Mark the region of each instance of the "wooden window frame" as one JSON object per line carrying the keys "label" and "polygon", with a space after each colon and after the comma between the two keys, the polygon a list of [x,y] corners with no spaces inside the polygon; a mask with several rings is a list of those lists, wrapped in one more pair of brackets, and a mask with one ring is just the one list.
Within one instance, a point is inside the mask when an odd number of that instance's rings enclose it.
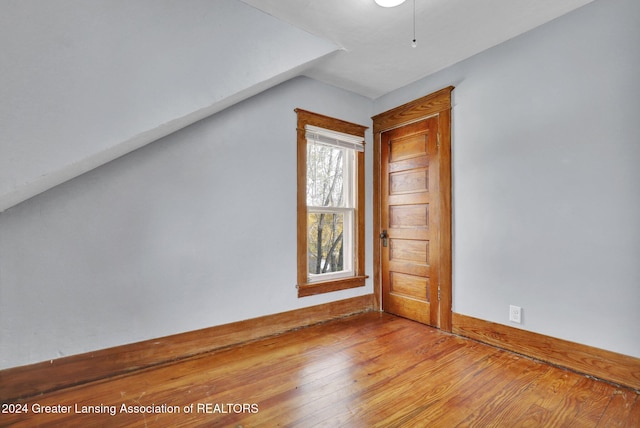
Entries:
{"label": "wooden window frame", "polygon": [[365,213],[364,152],[355,152],[355,174],[356,178],[355,189],[354,237],[353,260],[353,267],[354,275],[350,277],[312,282],[308,282],[307,209],[306,179],[307,169],[307,143],[305,127],[311,125],[364,138],[367,127],[327,116],[300,109],[295,109],[297,116],[297,283],[298,297],[302,297],[346,289],[364,286],[366,278],[365,273],[365,263],[364,242],[365,232],[364,223]]}

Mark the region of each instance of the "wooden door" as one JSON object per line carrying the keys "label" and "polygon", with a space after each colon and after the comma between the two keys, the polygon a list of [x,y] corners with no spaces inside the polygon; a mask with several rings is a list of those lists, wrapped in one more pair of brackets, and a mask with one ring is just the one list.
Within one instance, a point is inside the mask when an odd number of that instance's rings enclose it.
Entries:
{"label": "wooden door", "polygon": [[[450,86],[438,91],[379,114],[373,117],[374,145],[374,228],[378,245],[374,245],[374,290],[376,307],[388,312],[431,325],[446,331],[452,331],[452,258],[451,155],[451,94],[454,87]],[[386,231],[383,238],[376,236]]]}
{"label": "wooden door", "polygon": [[381,185],[382,294],[383,310],[430,325],[438,326],[438,295],[439,277],[438,264],[439,254],[438,193],[439,187],[438,118],[436,116],[381,133]]}

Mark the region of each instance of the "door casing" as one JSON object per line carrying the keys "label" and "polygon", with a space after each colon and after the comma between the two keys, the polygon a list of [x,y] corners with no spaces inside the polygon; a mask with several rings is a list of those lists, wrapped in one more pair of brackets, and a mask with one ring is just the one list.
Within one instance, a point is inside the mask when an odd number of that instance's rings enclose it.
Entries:
{"label": "door casing", "polygon": [[405,125],[434,116],[438,118],[440,161],[440,191],[438,196],[440,211],[440,256],[437,268],[439,272],[440,299],[438,301],[438,315],[435,327],[451,332],[452,326],[452,203],[451,192],[452,188],[451,171],[451,93],[454,87],[450,86],[372,117],[373,123],[374,145],[374,192],[373,196],[374,246],[374,292],[376,309],[382,310],[381,247],[382,243],[379,237],[381,230],[381,133]]}

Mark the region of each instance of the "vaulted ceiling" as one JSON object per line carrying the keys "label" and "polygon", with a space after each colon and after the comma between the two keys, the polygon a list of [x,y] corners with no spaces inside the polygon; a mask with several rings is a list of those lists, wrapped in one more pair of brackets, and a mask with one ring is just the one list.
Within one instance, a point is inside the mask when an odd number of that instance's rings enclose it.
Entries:
{"label": "vaulted ceiling", "polygon": [[593,0],[415,0],[417,48],[412,48],[414,0],[392,9],[381,8],[371,0],[144,0],[128,1],[102,0],[24,0],[0,2],[0,159],[0,212],[48,189],[295,76],[304,75],[374,99],[544,23]]}

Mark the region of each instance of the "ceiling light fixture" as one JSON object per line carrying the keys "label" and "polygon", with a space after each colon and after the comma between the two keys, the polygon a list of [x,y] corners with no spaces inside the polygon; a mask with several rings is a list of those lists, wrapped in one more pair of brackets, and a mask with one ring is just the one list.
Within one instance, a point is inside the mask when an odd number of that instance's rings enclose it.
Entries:
{"label": "ceiling light fixture", "polygon": [[375,0],[375,3],[383,7],[394,7],[399,5],[403,3],[405,0]]}

